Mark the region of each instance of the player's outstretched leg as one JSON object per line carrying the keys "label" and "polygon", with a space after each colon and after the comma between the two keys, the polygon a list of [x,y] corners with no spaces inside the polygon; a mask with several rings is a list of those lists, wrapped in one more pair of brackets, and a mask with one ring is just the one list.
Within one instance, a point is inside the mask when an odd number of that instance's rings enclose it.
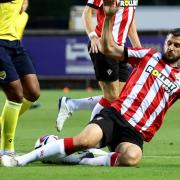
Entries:
{"label": "player's outstretched leg", "polygon": [[101,98],[103,96],[99,95],[101,96],[95,96],[86,98],[76,99],[75,99],[64,97],[59,98],[59,111],[58,116],[56,120],[56,127],[58,131],[61,131],[67,119],[71,116],[74,111],[83,110],[93,110],[93,109],[98,102]]}
{"label": "player's outstretched leg", "polygon": [[[77,164],[84,165],[101,166],[115,166],[118,157],[118,153],[114,152],[106,154],[108,155],[103,155],[96,157],[94,157],[92,153],[88,153],[86,152],[80,155],[75,155],[73,154],[69,156],[62,158],[58,158],[45,162],[47,161],[43,161],[43,163],[58,164]],[[1,164],[6,167],[12,167],[23,166],[26,164],[19,163],[18,158],[18,157],[11,156],[7,155],[3,155],[1,159]]]}

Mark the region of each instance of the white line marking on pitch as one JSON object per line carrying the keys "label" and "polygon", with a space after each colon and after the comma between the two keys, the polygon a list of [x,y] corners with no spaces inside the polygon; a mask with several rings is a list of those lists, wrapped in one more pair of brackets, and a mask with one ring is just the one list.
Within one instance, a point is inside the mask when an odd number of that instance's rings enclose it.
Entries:
{"label": "white line marking on pitch", "polygon": [[[159,155],[144,155],[143,158],[157,158],[162,159],[160,158],[167,159],[180,159],[180,156],[173,156]],[[18,154],[15,154],[19,156],[25,154],[23,153],[16,153]],[[100,155],[105,155],[103,154],[97,154]]]}
{"label": "white line marking on pitch", "polygon": [[146,155],[148,156],[142,156],[145,158],[159,158],[172,159],[180,159],[180,156],[169,156],[161,155],[163,156],[159,155],[154,155],[150,156]]}

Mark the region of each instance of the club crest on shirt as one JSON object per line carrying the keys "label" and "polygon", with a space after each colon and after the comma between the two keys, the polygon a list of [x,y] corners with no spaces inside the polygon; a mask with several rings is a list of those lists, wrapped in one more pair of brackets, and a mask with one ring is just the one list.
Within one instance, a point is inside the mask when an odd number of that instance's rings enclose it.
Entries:
{"label": "club crest on shirt", "polygon": [[109,70],[108,68],[107,73],[109,76],[111,75],[113,71],[110,69]]}
{"label": "club crest on shirt", "polygon": [[6,78],[6,72],[4,71],[0,71],[0,79],[3,80]]}

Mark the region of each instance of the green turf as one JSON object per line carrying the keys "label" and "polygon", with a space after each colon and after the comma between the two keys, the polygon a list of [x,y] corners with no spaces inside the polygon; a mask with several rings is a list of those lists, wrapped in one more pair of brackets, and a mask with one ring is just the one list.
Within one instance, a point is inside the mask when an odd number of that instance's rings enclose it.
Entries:
{"label": "green turf", "polygon": [[[164,125],[154,138],[151,143],[145,144],[144,149],[144,157],[138,167],[128,168],[129,167],[118,168],[78,166],[52,165],[44,165],[39,162],[33,163],[27,167],[15,168],[8,168],[0,167],[0,180],[20,180],[18,179],[27,180],[48,180],[52,179],[54,180],[58,179],[63,180],[90,180],[94,179],[111,180],[117,179],[128,180],[180,180],[180,174],[180,122],[180,102],[177,102],[167,114]],[[54,127],[55,125],[55,120],[57,113],[57,101],[58,97],[63,95],[76,98],[90,96],[99,94],[98,91],[89,92],[83,91],[71,91],[68,93],[64,93],[59,90],[51,90],[47,91],[43,91],[40,99],[41,107],[27,112],[21,117],[17,128],[16,141],[16,151],[23,153],[27,152],[33,148],[35,140],[41,135],[50,134],[58,135]],[[79,132],[85,125],[88,121],[90,114],[88,111],[81,111],[75,113],[65,125],[65,128],[60,136],[70,136]],[[0,94],[1,99],[0,106],[1,110],[4,103],[4,97],[1,91]]]}

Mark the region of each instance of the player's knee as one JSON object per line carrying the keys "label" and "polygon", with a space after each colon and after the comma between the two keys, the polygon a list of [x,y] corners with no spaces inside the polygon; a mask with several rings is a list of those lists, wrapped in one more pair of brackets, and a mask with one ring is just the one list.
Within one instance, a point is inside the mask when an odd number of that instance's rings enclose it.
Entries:
{"label": "player's knee", "polygon": [[35,91],[32,93],[32,97],[31,97],[33,102],[39,99],[40,95],[40,91]]}
{"label": "player's knee", "polygon": [[136,166],[139,162],[141,158],[141,153],[139,152],[132,152],[128,151],[130,152],[126,152],[122,154],[120,154],[122,155],[118,157],[117,164],[115,165],[120,166]]}
{"label": "player's knee", "polygon": [[130,154],[129,153],[125,159],[127,160],[123,163],[127,166],[135,166],[139,163],[140,159],[138,154],[134,153]]}
{"label": "player's knee", "polygon": [[18,89],[14,89],[13,91],[9,90],[11,91],[6,91],[6,95],[8,100],[19,103],[21,103],[23,98],[23,90],[20,88],[16,88]]}
{"label": "player's knee", "polygon": [[27,92],[29,93],[25,93],[24,96],[25,98],[32,102],[35,102],[40,96],[40,90],[32,90],[30,91]]}
{"label": "player's knee", "polygon": [[23,99],[23,93],[19,92],[13,95],[9,98],[8,99],[14,102],[21,103]]}

